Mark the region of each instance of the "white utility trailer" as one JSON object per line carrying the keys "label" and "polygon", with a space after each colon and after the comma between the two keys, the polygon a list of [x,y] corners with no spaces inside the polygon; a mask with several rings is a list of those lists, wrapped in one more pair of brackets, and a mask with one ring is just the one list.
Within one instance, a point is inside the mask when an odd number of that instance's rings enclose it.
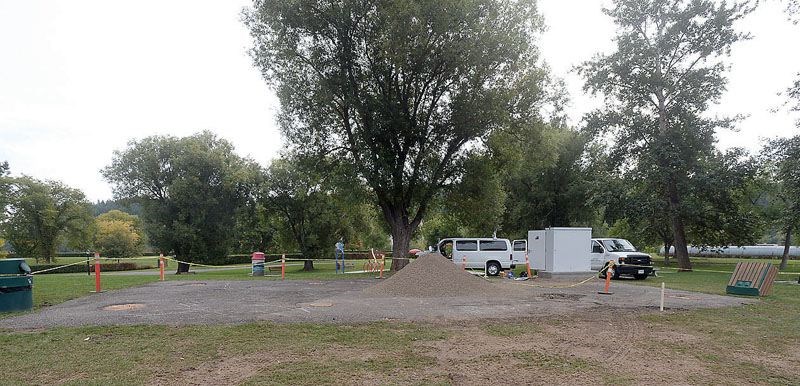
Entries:
{"label": "white utility trailer", "polygon": [[540,275],[547,276],[567,274],[581,274],[592,273],[590,259],[592,228],[553,227],[542,230],[533,230],[528,232],[527,248],[532,269],[538,270]]}

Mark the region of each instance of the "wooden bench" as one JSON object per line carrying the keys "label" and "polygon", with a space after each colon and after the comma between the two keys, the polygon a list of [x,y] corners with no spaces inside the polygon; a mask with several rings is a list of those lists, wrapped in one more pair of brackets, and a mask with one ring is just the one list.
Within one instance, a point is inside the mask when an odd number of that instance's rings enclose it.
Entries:
{"label": "wooden bench", "polygon": [[726,293],[738,295],[759,296],[766,296],[770,294],[778,271],[776,267],[770,263],[766,262],[738,262],[726,289]]}

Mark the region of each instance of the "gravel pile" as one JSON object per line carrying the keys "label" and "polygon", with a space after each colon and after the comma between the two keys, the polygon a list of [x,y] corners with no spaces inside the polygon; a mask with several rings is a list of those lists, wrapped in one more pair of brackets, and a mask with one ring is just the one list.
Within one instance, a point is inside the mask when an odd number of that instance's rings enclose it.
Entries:
{"label": "gravel pile", "polygon": [[498,295],[500,291],[497,287],[486,280],[464,271],[450,260],[437,253],[431,253],[422,256],[407,265],[401,270],[389,278],[372,287],[367,288],[362,292],[372,295],[381,295],[407,297],[428,297]]}

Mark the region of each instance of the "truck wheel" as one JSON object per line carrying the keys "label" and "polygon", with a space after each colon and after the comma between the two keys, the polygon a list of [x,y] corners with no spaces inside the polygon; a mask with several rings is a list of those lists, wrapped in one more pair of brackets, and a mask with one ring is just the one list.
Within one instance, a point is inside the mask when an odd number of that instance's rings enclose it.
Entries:
{"label": "truck wheel", "polygon": [[490,276],[496,276],[500,273],[501,267],[499,263],[493,261],[487,263],[486,268],[487,274]]}
{"label": "truck wheel", "polygon": [[637,280],[642,280],[646,279],[648,275],[646,274],[635,274],[634,277]]}

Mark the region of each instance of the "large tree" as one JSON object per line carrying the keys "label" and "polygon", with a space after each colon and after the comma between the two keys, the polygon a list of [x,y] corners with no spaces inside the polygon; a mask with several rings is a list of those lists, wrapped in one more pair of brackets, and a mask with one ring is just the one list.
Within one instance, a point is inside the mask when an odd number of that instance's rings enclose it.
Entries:
{"label": "large tree", "polygon": [[17,254],[24,257],[32,257],[49,263],[53,261],[57,248],[63,245],[77,249],[83,249],[89,245],[93,220],[90,209],[90,205],[81,191],[70,188],[57,181],[41,181],[28,177],[7,179],[7,202],[4,209],[7,220],[0,224],[2,233]]}
{"label": "large tree", "polygon": [[[104,177],[114,185],[114,193],[117,198],[136,200],[142,204],[146,231],[153,245],[165,252],[172,252],[181,260],[192,262],[202,262],[226,256],[233,241],[237,212],[245,205],[255,189],[259,169],[254,163],[236,155],[231,144],[209,132],[203,132],[189,137],[153,136],[130,142],[124,151],[115,151],[112,164],[103,170]],[[186,272],[190,268],[185,264],[179,264],[178,273]]]}
{"label": "large tree", "polygon": [[[542,24],[533,1],[491,0],[345,0],[333,2],[317,0],[275,1],[255,0],[252,8],[245,12],[245,21],[254,39],[253,57],[268,83],[276,88],[281,104],[281,124],[284,135],[297,151],[330,155],[352,165],[356,175],[369,187],[391,231],[394,257],[407,255],[410,238],[423,219],[433,198],[460,175],[462,162],[482,138],[509,118],[508,109],[517,108],[519,114],[526,114],[541,97],[542,72],[536,68],[537,53],[533,44]],[[402,268],[406,260],[393,259],[393,269]]]}
{"label": "large tree", "polygon": [[776,183],[774,194],[774,205],[779,207],[780,211],[777,222],[784,232],[784,251],[780,267],[781,271],[787,267],[792,236],[800,227],[800,135],[789,138],[779,138],[768,141],[764,153],[767,171],[769,175]]}
{"label": "large tree", "polygon": [[683,196],[687,193],[689,177],[698,164],[699,155],[713,151],[715,129],[732,126],[734,120],[710,118],[705,114],[710,104],[718,101],[726,86],[724,57],[729,54],[732,44],[748,37],[736,30],[733,25],[750,11],[746,4],[698,0],[615,0],[613,8],[604,10],[618,26],[616,51],[606,55],[599,55],[579,68],[586,79],[585,88],[593,93],[602,93],[607,105],[588,116],[588,125],[615,134],[613,151],[625,155],[624,167],[637,164],[653,171],[660,184],[659,191],[668,208],[678,263],[682,269],[691,269],[687,248],[686,219],[691,215],[683,205]]}

